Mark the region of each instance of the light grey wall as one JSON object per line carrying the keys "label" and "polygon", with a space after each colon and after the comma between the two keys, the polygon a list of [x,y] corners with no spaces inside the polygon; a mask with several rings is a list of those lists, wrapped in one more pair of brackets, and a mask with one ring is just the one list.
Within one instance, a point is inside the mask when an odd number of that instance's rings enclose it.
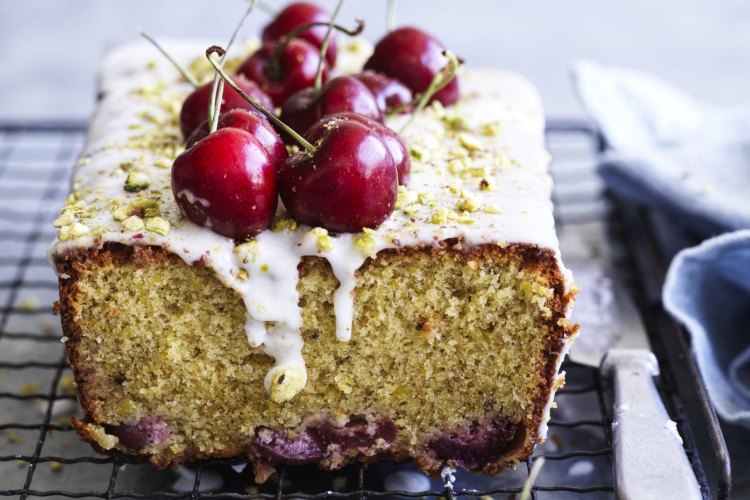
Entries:
{"label": "light grey wall", "polygon": [[[531,0],[399,0],[398,19],[401,24],[417,24],[433,32],[470,64],[505,67],[526,73],[540,88],[550,116],[574,115],[581,113],[568,81],[568,66],[576,57],[589,57],[604,62],[626,65],[650,71],[704,99],[727,104],[750,100],[750,0]],[[105,47],[133,38],[140,27],[160,36],[207,37],[223,43],[246,6],[241,0],[0,0],[0,118],[86,117],[92,110],[96,70]],[[360,16],[368,21],[367,35],[374,40],[384,31],[384,0],[348,0],[341,14],[342,22]],[[244,33],[257,32],[269,17],[257,11]],[[331,8],[334,0],[319,0]]]}

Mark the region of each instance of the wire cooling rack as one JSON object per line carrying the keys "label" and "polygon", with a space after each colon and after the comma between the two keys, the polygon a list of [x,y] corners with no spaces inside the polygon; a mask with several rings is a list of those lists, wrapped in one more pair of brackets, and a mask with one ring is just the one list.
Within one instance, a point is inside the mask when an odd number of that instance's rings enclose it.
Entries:
{"label": "wire cooling rack", "polygon": [[[447,497],[518,498],[536,461],[546,458],[531,491],[531,498],[615,498],[611,442],[611,389],[595,369],[566,361],[567,385],[556,397],[560,407],[552,413],[549,438],[524,464],[495,478],[458,472],[452,485],[418,474],[410,465],[387,463],[348,467],[337,472],[323,472],[311,467],[285,467],[263,486],[254,485],[251,472],[241,460],[213,460],[172,471],[157,471],[150,466],[98,454],[77,439],[69,418],[79,411],[60,334],[59,320],[51,316],[51,305],[57,294],[57,283],[46,257],[47,246],[55,235],[51,223],[67,194],[70,169],[83,143],[83,123],[37,123],[33,124],[0,124],[0,497],[113,498],[276,498]],[[658,297],[638,277],[651,273],[629,238],[639,216],[610,201],[592,171],[601,144],[596,134],[585,123],[555,122],[548,127],[548,145],[554,159],[556,218],[561,236],[573,241],[592,237],[606,246],[607,257],[645,310],[663,324]],[[720,429],[684,339],[674,360],[672,344],[664,343],[664,326],[646,321],[663,373],[657,384],[672,419],[676,422],[705,498],[728,496],[729,464]],[[689,422],[709,444],[708,453],[698,447]],[[684,395],[683,381],[696,393]],[[704,470],[702,456],[712,467]],[[705,470],[714,471],[710,482]]]}

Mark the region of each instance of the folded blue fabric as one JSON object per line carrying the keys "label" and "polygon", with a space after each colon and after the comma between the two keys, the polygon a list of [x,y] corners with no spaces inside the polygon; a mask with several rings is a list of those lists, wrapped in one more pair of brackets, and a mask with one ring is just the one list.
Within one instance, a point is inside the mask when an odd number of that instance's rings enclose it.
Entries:
{"label": "folded blue fabric", "polygon": [[706,382],[710,395],[718,413],[727,420],[750,429],[750,230],[741,230],[704,241],[700,246],[681,251],[671,264],[663,290],[664,307],[677,319],[684,324],[690,333],[696,358]]}
{"label": "folded blue fabric", "polygon": [[705,237],[725,231],[750,227],[750,105],[726,109],[699,102],[653,77],[631,70],[607,67],[583,60],[574,66],[574,83],[582,103],[602,131],[610,150],[599,167],[599,171],[610,189],[639,203],[683,214],[683,221]]}
{"label": "folded blue fabric", "polygon": [[583,105],[599,126],[610,149],[599,166],[599,172],[611,190],[624,198],[671,213],[674,221],[691,232],[705,237],[727,232],[700,245],[680,252],[671,264],[663,291],[663,302],[668,311],[685,325],[691,335],[696,358],[717,412],[727,420],[750,429],[750,229],[750,178],[750,106],[727,109],[699,102],[651,76],[627,69],[607,67],[585,60],[574,65],[574,83]]}

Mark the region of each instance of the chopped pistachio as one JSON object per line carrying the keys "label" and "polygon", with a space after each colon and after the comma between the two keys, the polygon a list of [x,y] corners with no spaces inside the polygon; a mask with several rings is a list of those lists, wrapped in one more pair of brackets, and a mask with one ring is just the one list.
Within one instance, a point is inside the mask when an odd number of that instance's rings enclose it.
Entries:
{"label": "chopped pistachio", "polygon": [[462,190],[460,194],[460,199],[455,208],[459,211],[473,212],[478,211],[482,203],[482,199],[480,195],[465,191]]}
{"label": "chopped pistachio", "polygon": [[140,198],[135,200],[130,204],[129,211],[138,210],[142,210],[144,217],[148,218],[160,216],[159,201],[152,199],[144,198]]}
{"label": "chopped pistachio", "polygon": [[420,204],[428,204],[433,201],[435,200],[435,198],[434,193],[427,191],[423,191],[425,192],[419,192],[417,196],[417,198]]}
{"label": "chopped pistachio", "polygon": [[70,226],[71,228],[71,232],[72,236],[76,238],[89,234],[90,230],[87,226],[81,223],[76,222]]}
{"label": "chopped pistachio", "polygon": [[236,273],[236,278],[240,281],[247,281],[249,278],[249,274],[247,270],[243,269],[239,269]]}
{"label": "chopped pistachio", "polygon": [[71,225],[61,227],[58,234],[58,239],[61,241],[65,241],[71,239],[75,239],[82,236],[89,234],[90,231],[88,227],[78,222],[76,222]]}
{"label": "chopped pistachio", "polygon": [[482,211],[486,213],[493,214],[495,214],[500,213],[500,209],[497,205],[493,204],[487,204],[483,206]]}
{"label": "chopped pistachio", "polygon": [[444,208],[440,208],[434,212],[431,217],[431,222],[435,224],[445,224],[448,220],[448,210]]}
{"label": "chopped pistachio", "polygon": [[450,220],[458,222],[462,224],[473,224],[475,221],[469,214],[466,210],[460,214],[454,213],[448,213],[448,217]]}
{"label": "chopped pistachio", "polygon": [[278,232],[284,230],[295,231],[298,227],[298,223],[296,220],[286,217],[282,217],[275,220],[270,228],[274,232]]}
{"label": "chopped pistachio", "polygon": [[172,164],[170,161],[164,158],[158,158],[154,160],[153,165],[158,168],[162,168],[167,169],[171,168]]}
{"label": "chopped pistachio", "polygon": [[170,229],[170,225],[169,221],[161,217],[157,216],[155,217],[147,218],[145,224],[145,228],[150,231],[162,236],[166,236]]}
{"label": "chopped pistachio", "polygon": [[395,207],[397,209],[403,209],[408,206],[418,201],[418,194],[415,192],[410,190],[403,185],[398,186],[397,199]]}
{"label": "chopped pistachio", "polygon": [[355,239],[355,246],[364,254],[369,257],[375,254],[376,246],[376,241],[374,237],[374,230],[367,228],[363,228],[363,234]]}
{"label": "chopped pistachio", "polygon": [[445,125],[447,130],[455,132],[468,131],[470,128],[464,118],[455,114],[451,113],[449,114],[445,114],[441,119]]}
{"label": "chopped pistachio", "polygon": [[54,227],[60,228],[66,226],[68,226],[74,223],[74,218],[73,214],[69,211],[64,211],[53,223]]}
{"label": "chopped pistachio", "polygon": [[274,367],[269,374],[270,378],[269,390],[272,401],[276,403],[282,403],[290,400],[300,392],[305,386],[307,379],[306,371],[304,367],[291,365],[292,366]]}
{"label": "chopped pistachio", "polygon": [[269,270],[269,266],[267,264],[263,264],[260,266],[260,270],[263,272],[268,272]]}
{"label": "chopped pistachio", "polygon": [[139,217],[134,215],[126,218],[121,224],[123,228],[127,231],[131,232],[135,232],[143,230],[145,226],[143,219]]}
{"label": "chopped pistachio", "polygon": [[316,245],[319,252],[324,253],[329,252],[333,250],[333,240],[329,235],[327,230],[321,227],[316,227],[311,230],[308,234],[309,234],[316,238]]}
{"label": "chopped pistachio", "polygon": [[494,189],[494,180],[491,178],[482,178],[479,183],[479,189],[482,191],[493,191]]}
{"label": "chopped pistachio", "polygon": [[446,186],[446,187],[451,194],[458,194],[461,190],[460,184],[457,182],[453,182]]}
{"label": "chopped pistachio", "polygon": [[482,143],[476,138],[468,134],[463,133],[458,135],[458,140],[462,147],[469,151],[477,151],[482,149],[483,147]]}
{"label": "chopped pistachio", "polygon": [[128,212],[127,208],[123,207],[116,207],[112,212],[113,221],[114,220],[120,222],[124,221],[128,216]]}
{"label": "chopped pistachio", "polygon": [[425,162],[429,160],[430,156],[429,152],[425,149],[421,147],[415,145],[410,147],[409,152],[411,157],[418,161],[425,161]]}
{"label": "chopped pistachio", "polygon": [[140,172],[130,172],[125,183],[124,190],[131,192],[137,192],[147,188],[150,184],[150,180],[148,176],[144,173]]}
{"label": "chopped pistachio", "polygon": [[455,175],[459,174],[465,170],[465,162],[459,159],[454,159],[449,161],[447,165],[449,172]]}
{"label": "chopped pistachio", "polygon": [[490,137],[496,136],[500,134],[501,130],[501,126],[499,122],[492,122],[483,124],[480,128],[480,132],[484,135]]}
{"label": "chopped pistachio", "polygon": [[255,261],[257,257],[257,240],[252,240],[245,243],[238,245],[234,248],[234,253],[240,256],[241,262],[244,264]]}

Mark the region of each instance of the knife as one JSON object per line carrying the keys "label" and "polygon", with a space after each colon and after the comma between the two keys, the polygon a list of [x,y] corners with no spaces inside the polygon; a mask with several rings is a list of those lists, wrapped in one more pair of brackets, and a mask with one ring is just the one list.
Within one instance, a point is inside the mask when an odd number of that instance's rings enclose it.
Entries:
{"label": "knife", "polygon": [[[654,379],[659,373],[658,362],[651,350],[649,341],[638,311],[630,296],[612,279],[605,275],[601,268],[592,271],[591,263],[577,262],[583,269],[573,266],[577,276],[587,277],[591,282],[589,292],[584,282],[577,302],[584,314],[574,316],[581,325],[581,334],[571,349],[570,356],[573,361],[600,368],[603,375],[611,378],[614,389],[614,416],[612,426],[615,482],[618,498],[628,500],[654,499],[663,500],[690,500],[703,498],[698,482],[684,449],[675,422],[671,421],[654,384]],[[613,334],[607,338],[586,341],[587,337],[596,338],[597,333],[609,329]],[[602,306],[609,308],[609,313],[601,313]],[[602,297],[610,299],[604,305]]]}

